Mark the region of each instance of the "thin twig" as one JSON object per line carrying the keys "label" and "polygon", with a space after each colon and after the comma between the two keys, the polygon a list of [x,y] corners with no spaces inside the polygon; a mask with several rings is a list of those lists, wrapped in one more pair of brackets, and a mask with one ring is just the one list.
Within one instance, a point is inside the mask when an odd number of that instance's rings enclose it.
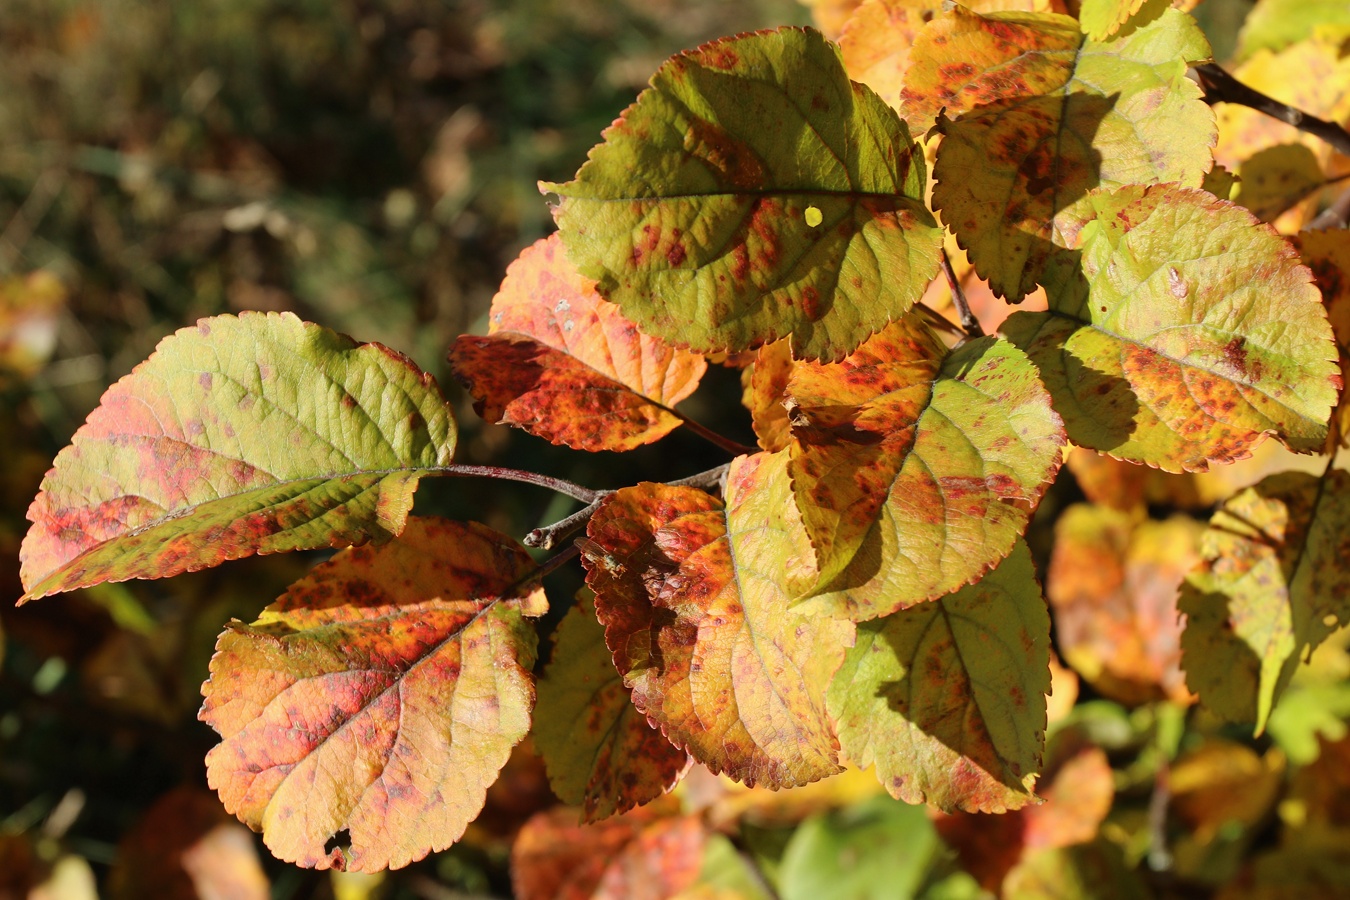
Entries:
{"label": "thin twig", "polygon": [[430,468],[432,472],[443,475],[456,476],[483,477],[534,484],[574,498],[585,503],[594,503],[608,492],[590,489],[566,480],[528,471],[492,466],[482,466],[451,464]]}
{"label": "thin twig", "polygon": [[968,337],[975,338],[983,336],[984,332],[978,320],[971,310],[945,248],[940,252],[940,261],[942,269],[950,287],[953,304],[957,310],[961,326]]}
{"label": "thin twig", "polygon": [[1346,228],[1350,221],[1350,188],[1341,193],[1329,207],[1308,223],[1307,230],[1323,230],[1337,228]]}
{"label": "thin twig", "polygon": [[1204,92],[1203,100],[1210,105],[1221,102],[1232,103],[1249,107],[1321,139],[1342,154],[1350,155],[1350,132],[1338,124],[1319,118],[1275,99],[1243,83],[1216,64],[1207,63],[1195,67],[1194,71]]}
{"label": "thin twig", "polygon": [[692,433],[708,441],[721,449],[734,455],[750,454],[756,452],[756,448],[745,445],[723,436],[675,410],[675,414]]}
{"label": "thin twig", "polygon": [[[598,496],[585,507],[550,525],[534,529],[524,537],[523,542],[527,547],[542,549],[554,549],[586,525],[604,499],[612,491],[598,491]],[[671,486],[681,486],[708,489],[718,488],[730,464],[725,464],[694,475],[666,483]]]}

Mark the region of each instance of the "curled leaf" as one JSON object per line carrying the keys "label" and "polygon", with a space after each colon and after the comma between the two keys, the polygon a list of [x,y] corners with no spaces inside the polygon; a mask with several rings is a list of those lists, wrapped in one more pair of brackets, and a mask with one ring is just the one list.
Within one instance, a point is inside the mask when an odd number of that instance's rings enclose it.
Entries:
{"label": "curled leaf", "polygon": [[694,391],[707,365],[702,358],[645,335],[596,294],[593,283],[579,276],[565,257],[556,234],[527,248],[511,266],[492,304],[488,337],[461,336],[449,352],[457,376],[467,384],[479,413],[491,422],[513,425],[558,444],[586,450],[627,450],[659,439],[681,424],[672,407]]}
{"label": "curled leaf", "polygon": [[[293,586],[252,625],[234,624],[219,639],[200,717],[220,733],[223,741],[207,755],[207,778],[228,809],[256,830],[276,857],[305,866],[370,871],[403,866],[455,842],[482,807],[486,790],[529,727],[535,635],[522,616],[543,613],[543,595],[515,586],[535,567],[522,547],[482,525],[415,518],[399,538],[380,547],[357,547],[342,551]],[[345,831],[351,846],[334,839]]]}
{"label": "curled leaf", "polygon": [[112,387],[55,461],[27,515],[32,523],[21,552],[25,600],[108,581],[166,577],[254,554],[351,545],[400,533],[419,477],[450,462],[457,437],[450,410],[433,379],[404,356],[377,344],[362,344],[288,314],[246,314],[206,319],[163,340],[153,355]]}
{"label": "curled leaf", "polygon": [[785,787],[808,783],[838,771],[838,743],[825,708],[824,692],[853,636],[851,623],[793,609],[794,587],[814,573],[797,571],[810,552],[795,516],[783,454],[759,454],[734,461],[728,475],[725,508],[706,493],[689,488],[644,483],[609,495],[591,520],[587,533],[607,554],[590,562],[588,578],[610,649],[638,708],[673,741],[709,768],[749,784]]}

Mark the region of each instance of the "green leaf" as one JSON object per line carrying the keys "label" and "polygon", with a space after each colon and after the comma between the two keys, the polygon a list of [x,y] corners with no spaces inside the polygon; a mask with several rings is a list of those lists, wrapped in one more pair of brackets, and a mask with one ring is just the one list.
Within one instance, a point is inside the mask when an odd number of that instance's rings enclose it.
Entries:
{"label": "green leaf", "polygon": [[1282,144],[1256,152],[1241,165],[1238,171],[1239,180],[1234,202],[1247,208],[1263,222],[1272,223],[1289,209],[1326,186],[1326,180],[1319,162],[1313,151],[1304,144]]}
{"label": "green leaf", "polygon": [[596,609],[634,702],[669,739],[707,767],[749,784],[787,787],[810,783],[838,771],[838,742],[825,707],[825,691],[853,636],[852,623],[791,608],[792,586],[808,576],[799,572],[810,552],[796,518],[787,477],[785,454],[762,453],[734,460],[727,476],[724,504],[693,488],[645,483],[608,495],[589,523],[588,535],[605,553],[588,558],[588,583],[596,593]]}
{"label": "green leaf", "polygon": [[[838,359],[914,304],[935,272],[942,234],[922,201],[926,178],[923,155],[894,111],[868,88],[849,81],[836,49],[813,30],[788,28],[716,41],[672,58],[653,75],[650,88],[610,127],[572,183],[540,185],[563,198],[554,212],[568,252],[580,270],[643,331],[700,352],[745,350],[789,335],[797,357]],[[820,211],[820,225],[806,220],[810,207]]]}
{"label": "green leaf", "polygon": [[857,640],[828,690],[829,710],[837,720],[844,754],[860,767],[875,764],[878,778],[894,797],[912,803],[926,802],[945,810],[1001,812],[1029,804],[1044,744],[1049,673],[1049,618],[1026,545],[1019,541],[1007,559],[985,578],[946,597],[858,625]]}
{"label": "green leaf", "polygon": [[1168,180],[1197,188],[1213,162],[1209,151],[1217,139],[1213,113],[1200,99],[1200,89],[1186,77],[1188,64],[1209,57],[1209,46],[1191,18],[1173,10],[1120,38],[1102,43],[1083,38],[1074,19],[1051,14],[997,13],[981,16],[958,6],[929,24],[916,41],[903,99],[910,124],[946,112],[937,125],[944,136],[935,162],[933,203],[991,289],[1016,303],[1034,289],[1056,247],[1071,246],[1086,210],[1084,195],[1093,188]]}
{"label": "green leaf", "polygon": [[[275,856],[304,866],[369,871],[400,867],[453,844],[483,807],[486,791],[529,726],[534,697],[535,630],[521,617],[546,611],[543,591],[523,584],[535,565],[520,545],[480,524],[414,517],[401,537],[382,545],[347,548],[292,586],[251,625],[233,622],[218,641],[200,717],[220,733],[222,742],[207,755],[207,777],[227,808],[258,832]],[[351,847],[331,847],[339,830],[347,830]]]}
{"label": "green leaf", "polygon": [[778,878],[782,900],[904,900],[917,896],[943,846],[923,807],[899,803],[882,796],[851,808],[806,819],[794,832],[784,852]]}
{"label": "green leaf", "polygon": [[1274,705],[1301,661],[1334,630],[1350,621],[1350,578],[1344,562],[1350,558],[1350,473],[1337,469],[1321,479],[1302,473],[1275,474],[1234,496],[1216,513],[1202,542],[1203,563],[1184,583],[1179,608],[1189,618],[1181,640],[1188,683],[1205,705],[1229,721],[1255,722],[1257,734],[1262,733]]}
{"label": "green leaf", "polygon": [[152,356],[114,386],[56,459],[27,515],[33,523],[22,546],[24,600],[107,581],[166,577],[258,553],[341,546],[386,538],[402,531],[418,478],[451,460],[457,434],[450,410],[433,379],[404,356],[377,344],[362,344],[288,314],[247,313],[206,319],[163,340]]}
{"label": "green leaf", "polygon": [[1058,252],[1047,278],[1048,312],[1014,312],[1002,331],[1037,363],[1073,443],[1173,472],[1206,470],[1211,463],[1244,459],[1266,434],[1275,434],[1294,451],[1319,451],[1326,438],[1328,417],[1340,384],[1336,351],[1317,288],[1290,245],[1240,207],[1197,190],[1159,184],[1091,193],[1085,200],[1091,211],[1071,250]]}
{"label": "green leaf", "polygon": [[1342,0],[1261,0],[1245,19],[1239,38],[1239,57],[1244,59],[1261,49],[1278,50],[1312,36],[1317,30],[1326,30],[1329,34],[1350,33],[1350,7]]}
{"label": "green leaf", "polygon": [[[1082,0],[1078,16],[1083,31],[1092,41],[1103,41],[1119,32],[1124,25],[1141,12],[1149,0]],[[1156,7],[1161,5],[1159,0],[1152,0],[1152,5]]]}
{"label": "green leaf", "polygon": [[598,623],[588,591],[559,624],[552,658],[538,684],[538,703],[534,731],[535,745],[544,761],[554,793],[565,803],[582,807],[583,822],[596,821],[646,803],[671,789],[689,766],[688,754],[672,745],[634,706],[604,642],[604,628]]}
{"label": "green leaf", "polygon": [[838,364],[796,364],[787,389],[793,440],[789,470],[802,520],[816,550],[821,585],[841,611],[856,620],[871,618],[944,595],[978,578],[1009,552],[1062,461],[1063,429],[1033,364],[1014,345],[991,337],[969,341],[950,354],[923,323],[913,318],[894,323]]}

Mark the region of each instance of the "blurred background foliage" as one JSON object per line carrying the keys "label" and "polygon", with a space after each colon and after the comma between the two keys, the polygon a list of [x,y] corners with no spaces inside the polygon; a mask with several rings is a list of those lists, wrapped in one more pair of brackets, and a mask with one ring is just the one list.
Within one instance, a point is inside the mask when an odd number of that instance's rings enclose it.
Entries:
{"label": "blurred background foliage", "polygon": [[[18,547],[41,475],[108,386],[147,356],[162,337],[202,316],[247,309],[282,310],[409,353],[447,387],[464,430],[460,461],[535,468],[598,488],[694,473],[724,460],[684,432],[629,454],[577,454],[478,420],[446,372],[443,353],[456,334],[485,331],[484,313],[508,262],[552,226],[536,180],[566,180],[663,58],[709,38],[769,25],[808,22],[809,11],[787,0],[237,0],[0,0],[0,598],[19,597]],[[695,898],[978,897],[1000,889],[1009,896],[1272,896],[1292,882],[1308,897],[1350,892],[1350,757],[1347,631],[1327,643],[1299,674],[1263,737],[1216,723],[1194,708],[1176,669],[1175,595],[1205,517],[1234,488],[1296,464],[1270,444],[1253,461],[1203,477],[1174,477],[1077,453],[1041,506],[1029,537],[1055,609],[1057,646],[1070,667],[1056,667],[1043,805],[1008,817],[934,816],[882,797],[870,772],[778,794],[746,790],[695,771],[680,788],[680,803],[713,830]],[[538,760],[525,748],[514,756],[463,843],[386,878],[332,877],[275,863],[204,787],[203,758],[216,736],[194,717],[216,634],[230,616],[249,620],[315,561],[313,555],[258,558],[171,580],[107,585],[17,608],[0,601],[0,899],[110,897],[441,898],[510,895],[509,852],[521,824],[553,802]],[[481,520],[516,537],[573,509],[534,487],[429,478],[418,493],[418,510]],[[733,438],[752,443],[736,372],[715,367],[686,411]],[[1248,0],[1210,0],[1197,10],[1222,59],[1235,47]],[[821,23],[848,11],[852,0],[817,0]],[[563,578],[549,589],[559,615],[577,582]]]}

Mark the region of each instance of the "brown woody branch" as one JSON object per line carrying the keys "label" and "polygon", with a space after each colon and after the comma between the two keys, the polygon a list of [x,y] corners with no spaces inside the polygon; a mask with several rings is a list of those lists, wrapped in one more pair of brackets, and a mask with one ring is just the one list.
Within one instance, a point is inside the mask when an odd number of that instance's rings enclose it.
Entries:
{"label": "brown woody branch", "polygon": [[1324,120],[1275,99],[1241,82],[1215,63],[1208,63],[1194,67],[1194,71],[1204,92],[1203,100],[1210,105],[1222,102],[1247,106],[1321,139],[1341,153],[1350,156],[1350,132],[1337,123]]}
{"label": "brown woody branch", "polygon": [[940,254],[940,265],[949,285],[953,304],[957,311],[961,326],[968,338],[977,338],[984,335],[982,327],[971,309],[944,246]]}

